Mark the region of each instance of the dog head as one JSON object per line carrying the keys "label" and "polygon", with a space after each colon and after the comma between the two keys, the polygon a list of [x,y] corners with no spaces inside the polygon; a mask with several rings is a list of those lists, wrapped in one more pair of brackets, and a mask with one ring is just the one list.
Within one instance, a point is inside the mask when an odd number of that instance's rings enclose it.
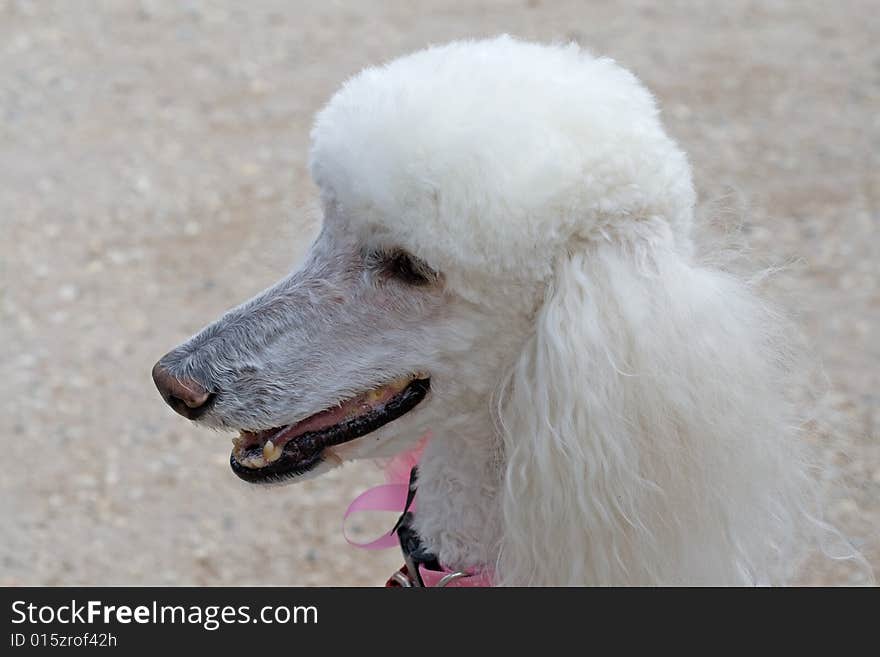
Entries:
{"label": "dog head", "polygon": [[163,358],[154,368],[154,379],[168,402],[182,414],[208,426],[243,431],[231,460],[238,475],[255,482],[322,472],[345,459],[392,455],[431,428],[440,433],[476,412],[488,413],[493,393],[531,334],[543,299],[559,285],[559,270],[588,244],[642,232],[686,252],[694,196],[686,158],[661,130],[653,100],[634,77],[608,59],[595,59],[574,46],[546,47],[503,38],[481,42],[463,42],[424,51],[361,73],[344,85],[315,120],[310,169],[321,191],[325,224],[301,267],[273,287],[231,311]]}

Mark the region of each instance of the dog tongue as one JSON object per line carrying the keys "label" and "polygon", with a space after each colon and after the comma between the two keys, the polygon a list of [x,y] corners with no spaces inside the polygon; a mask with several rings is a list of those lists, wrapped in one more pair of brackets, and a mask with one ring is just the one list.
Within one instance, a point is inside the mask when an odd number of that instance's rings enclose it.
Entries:
{"label": "dog tongue", "polygon": [[349,417],[358,414],[354,411],[363,412],[370,408],[365,404],[354,404],[352,399],[339,406],[320,412],[282,430],[273,442],[280,440],[286,441],[308,432],[316,431],[338,424]]}

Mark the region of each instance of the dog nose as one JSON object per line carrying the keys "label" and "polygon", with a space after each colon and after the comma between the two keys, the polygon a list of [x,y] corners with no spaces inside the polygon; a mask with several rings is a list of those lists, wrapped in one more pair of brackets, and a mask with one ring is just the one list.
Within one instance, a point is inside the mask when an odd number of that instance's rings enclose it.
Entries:
{"label": "dog nose", "polygon": [[162,365],[160,360],[152,369],[152,377],[156,386],[166,403],[179,414],[189,419],[196,419],[206,411],[213,396],[204,386],[189,378],[179,377],[173,375]]}

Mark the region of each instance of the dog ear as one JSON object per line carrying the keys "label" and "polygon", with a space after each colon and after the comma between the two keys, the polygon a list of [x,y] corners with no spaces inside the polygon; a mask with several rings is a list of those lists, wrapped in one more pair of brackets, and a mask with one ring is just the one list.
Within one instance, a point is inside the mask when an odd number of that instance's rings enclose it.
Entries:
{"label": "dog ear", "polygon": [[506,460],[502,502],[504,530],[496,577],[501,584],[522,585],[736,583],[769,581],[796,536],[807,500],[804,460],[797,443],[791,409],[783,393],[788,387],[783,338],[775,318],[744,283],[731,274],[691,263],[667,239],[586,244],[559,259],[532,334],[500,387],[497,414]]}

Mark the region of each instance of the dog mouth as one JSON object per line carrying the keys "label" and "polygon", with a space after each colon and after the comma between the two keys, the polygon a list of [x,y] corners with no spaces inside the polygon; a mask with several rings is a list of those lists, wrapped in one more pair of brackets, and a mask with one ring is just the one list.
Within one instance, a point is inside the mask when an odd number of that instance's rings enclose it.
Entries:
{"label": "dog mouth", "polygon": [[306,473],[322,462],[326,448],[346,443],[373,432],[412,410],[425,398],[430,387],[430,378],[423,375],[411,375],[393,381],[355,396],[329,409],[324,410],[293,424],[255,432],[243,430],[234,440],[230,462],[233,472],[243,480],[253,483],[265,483]]}

